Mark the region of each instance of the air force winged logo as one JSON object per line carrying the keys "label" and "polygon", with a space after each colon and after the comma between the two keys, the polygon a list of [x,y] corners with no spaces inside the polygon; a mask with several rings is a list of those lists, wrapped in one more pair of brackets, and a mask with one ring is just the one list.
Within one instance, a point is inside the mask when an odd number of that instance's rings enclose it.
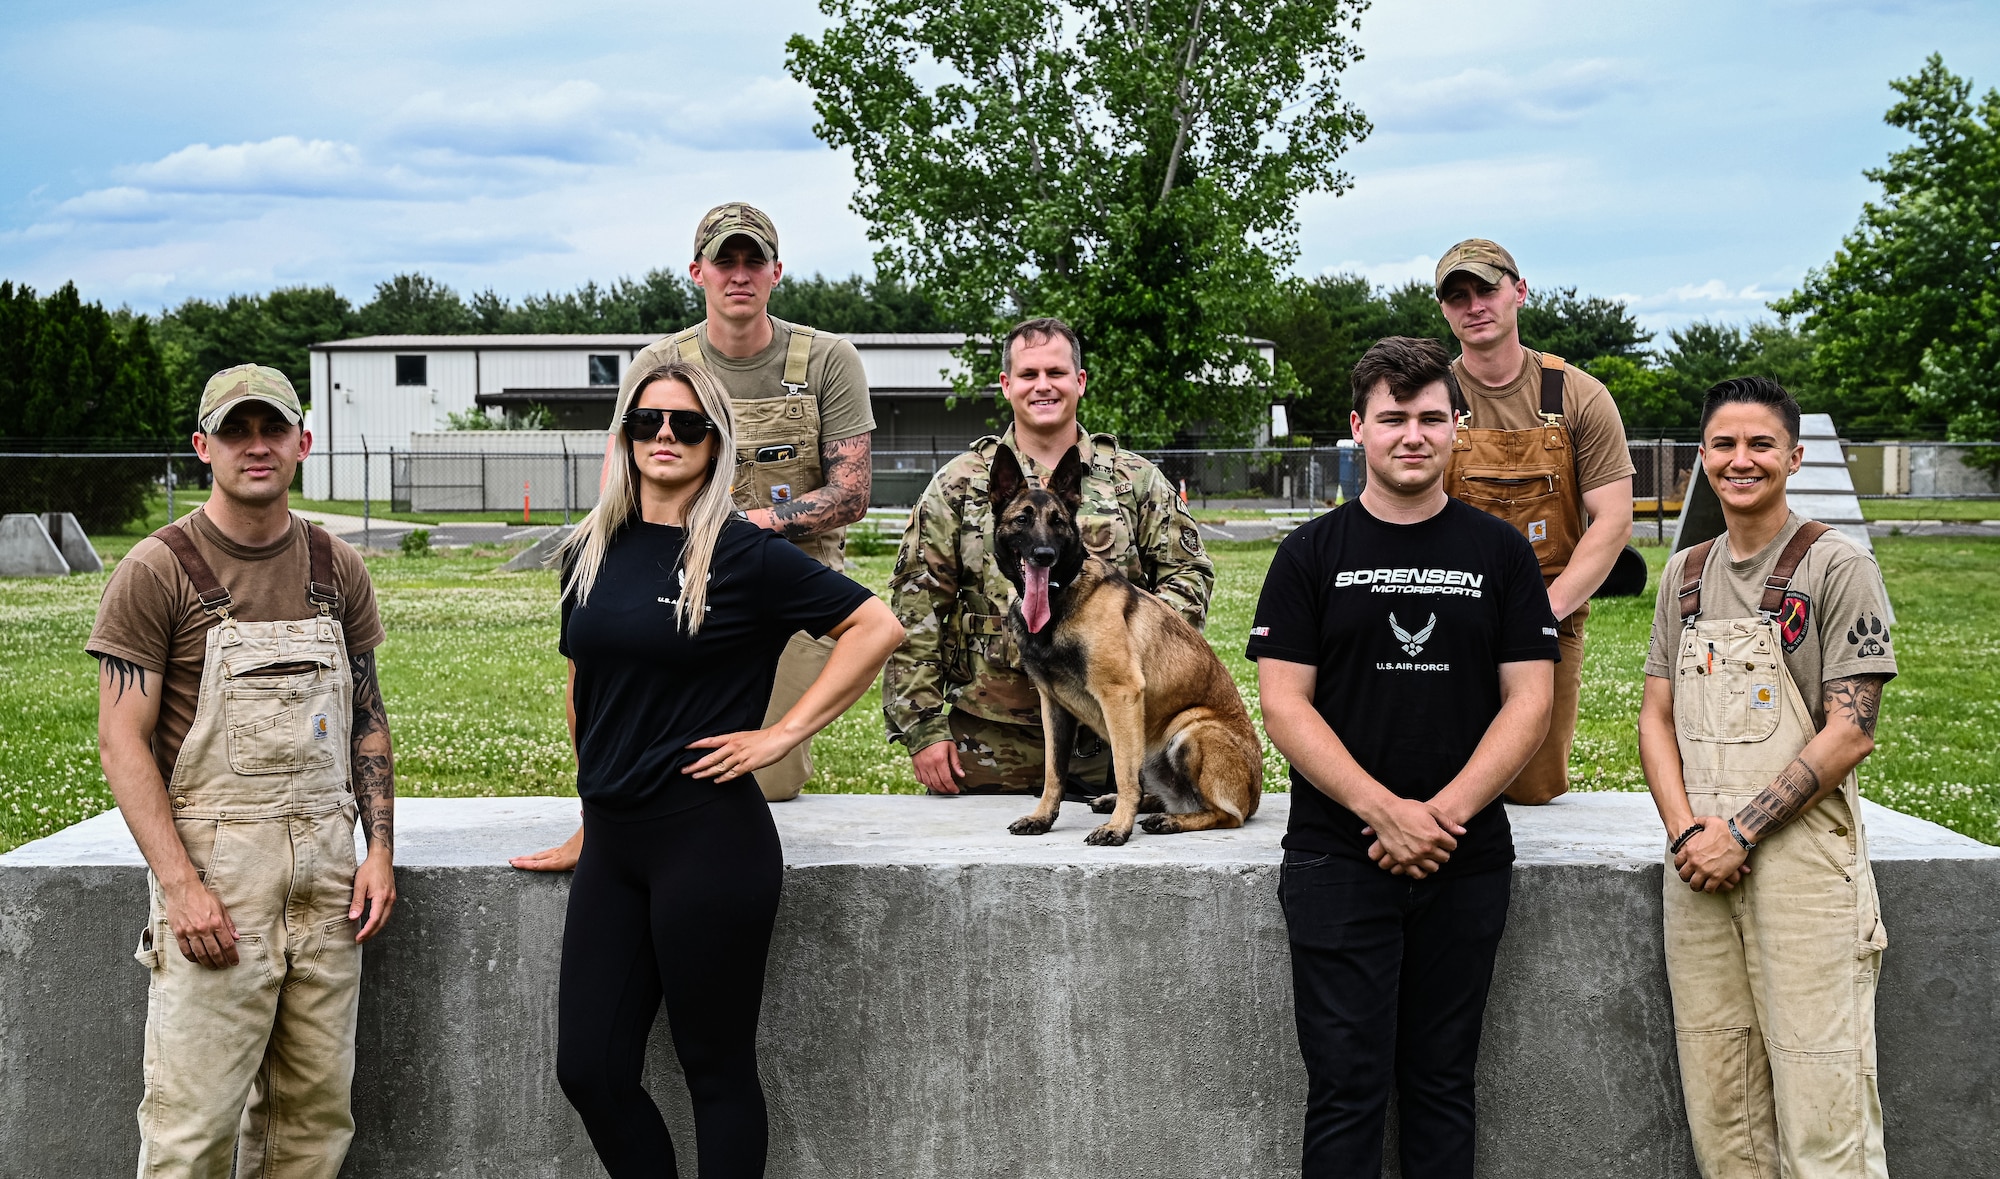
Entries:
{"label": "air force winged logo", "polygon": [[1434,612],[1425,626],[1413,634],[1399,625],[1393,612],[1389,616],[1389,623],[1392,631],[1405,653],[1414,658],[1420,654],[1433,633],[1437,624],[1437,617]]}

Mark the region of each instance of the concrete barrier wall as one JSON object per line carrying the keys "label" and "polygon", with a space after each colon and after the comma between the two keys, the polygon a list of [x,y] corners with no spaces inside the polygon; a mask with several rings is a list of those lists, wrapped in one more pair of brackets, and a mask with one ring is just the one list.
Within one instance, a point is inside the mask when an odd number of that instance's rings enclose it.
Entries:
{"label": "concrete barrier wall", "polygon": [[[1295,1175],[1303,1080],[1291,1019],[1288,956],[1275,892],[1287,798],[1276,794],[1241,832],[1148,838],[1114,850],[1081,844],[1094,819],[1072,803],[1053,835],[1025,840],[1004,833],[1021,800],[809,797],[776,808],[789,866],[764,1007],[761,1057],[771,1112],[773,1178],[1002,1176],[1023,1179],[1251,1179]],[[582,1176],[602,1174],[553,1077],[557,963],[568,881],[508,870],[504,856],[552,844],[572,829],[574,800],[404,800],[399,821],[400,903],[395,923],[368,951],[355,1096],[359,1129],[346,1176]],[[1514,816],[1522,858],[1489,1014],[1480,1073],[1482,1177],[1692,1177],[1660,945],[1660,832],[1644,795],[1583,795]],[[0,1174],[90,1178],[127,1173],[134,1156],[145,977],[129,956],[144,918],[142,870],[118,817],[109,814],[0,858]],[[1867,816],[1890,932],[1879,1006],[1883,1095],[1896,1175],[1969,1177],[1991,1173],[2000,1133],[2000,851],[1872,805]],[[654,1034],[648,1075],[692,1174],[692,1134],[663,1019]]]}

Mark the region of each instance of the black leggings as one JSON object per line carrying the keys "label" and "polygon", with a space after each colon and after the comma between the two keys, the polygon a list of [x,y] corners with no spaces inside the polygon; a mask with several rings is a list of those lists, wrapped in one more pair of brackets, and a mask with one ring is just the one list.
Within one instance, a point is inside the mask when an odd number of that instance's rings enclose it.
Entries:
{"label": "black leggings", "polygon": [[664,997],[674,1044],[690,1091],[701,1179],[754,1179],[764,1174],[768,1129],[756,1058],[756,1033],[768,949],[781,887],[782,852],[768,807],[754,779],[723,785],[718,799],[658,819],[621,823],[584,813],[585,842],[569,896],[561,965],[557,1075],[611,1179],[674,1177],[678,1174],[668,1129],[640,1081],[649,1033]]}

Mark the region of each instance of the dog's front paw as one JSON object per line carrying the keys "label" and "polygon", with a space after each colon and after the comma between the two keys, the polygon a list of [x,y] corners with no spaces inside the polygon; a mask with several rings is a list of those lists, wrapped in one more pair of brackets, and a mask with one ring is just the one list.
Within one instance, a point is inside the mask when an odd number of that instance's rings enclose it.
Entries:
{"label": "dog's front paw", "polygon": [[1051,830],[1054,824],[1054,817],[1045,818],[1032,814],[1012,822],[1009,827],[1011,833],[1020,836],[1036,836],[1044,834]]}
{"label": "dog's front paw", "polygon": [[1112,813],[1116,806],[1118,797],[1114,791],[1096,797],[1090,800],[1089,805],[1093,813],[1104,814]]}
{"label": "dog's front paw", "polygon": [[1121,829],[1112,824],[1107,823],[1093,830],[1086,838],[1086,844],[1101,846],[1120,846],[1126,843],[1130,834],[1129,828]]}
{"label": "dog's front paw", "polygon": [[1139,825],[1148,833],[1158,835],[1178,833],[1182,830],[1177,816],[1162,813],[1149,815],[1139,821]]}

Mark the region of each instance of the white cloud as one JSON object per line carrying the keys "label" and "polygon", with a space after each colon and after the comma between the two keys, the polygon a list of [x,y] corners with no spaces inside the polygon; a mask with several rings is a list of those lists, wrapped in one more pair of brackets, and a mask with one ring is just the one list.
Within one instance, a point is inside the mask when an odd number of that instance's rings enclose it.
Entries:
{"label": "white cloud", "polygon": [[1363,277],[1373,286],[1395,288],[1413,281],[1428,283],[1434,278],[1437,261],[1435,256],[1419,255],[1412,258],[1398,261],[1372,262],[1350,260],[1322,268],[1321,273],[1328,276],[1345,274]]}
{"label": "white cloud", "polygon": [[1531,72],[1517,73],[1486,67],[1469,67],[1451,75],[1409,82],[1391,81],[1369,96],[1366,108],[1386,132],[1462,132],[1495,128],[1575,123],[1593,108],[1645,84],[1645,68],[1631,62],[1607,57],[1548,65]]}
{"label": "white cloud", "polygon": [[197,142],[153,162],[116,169],[116,174],[132,186],[155,192],[269,194],[316,196],[338,193],[359,194],[379,186],[384,174],[364,161],[361,151],[349,143],[284,135],[262,141],[213,146]]}

